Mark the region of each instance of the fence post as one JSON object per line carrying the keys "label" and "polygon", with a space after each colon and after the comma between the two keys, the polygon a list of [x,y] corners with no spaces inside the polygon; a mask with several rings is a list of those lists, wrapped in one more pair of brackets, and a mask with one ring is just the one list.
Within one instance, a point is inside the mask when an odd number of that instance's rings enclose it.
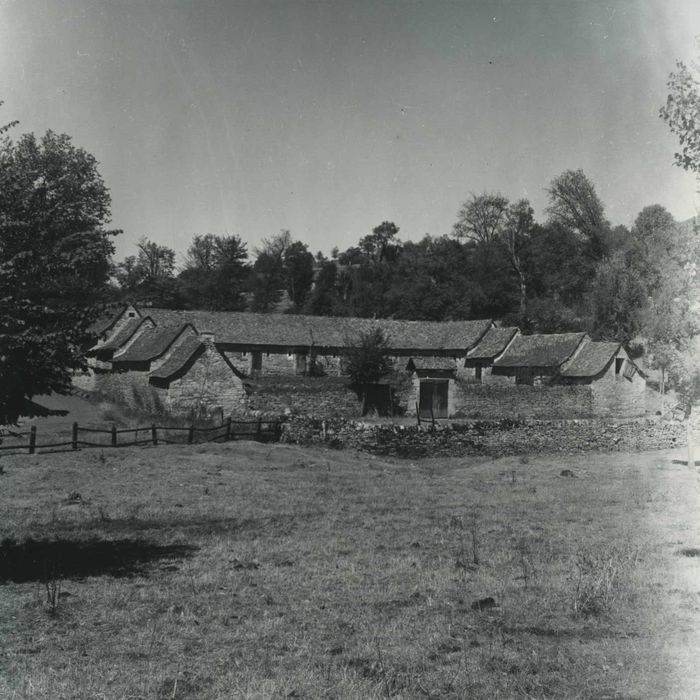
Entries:
{"label": "fence post", "polygon": [[78,444],[78,423],[74,422],[72,426],[72,448],[73,450],[77,450]]}
{"label": "fence post", "polygon": [[260,418],[258,419],[257,428],[256,438],[259,442],[260,441],[262,433],[262,419]]}
{"label": "fence post", "polygon": [[156,425],[155,423],[151,425],[152,442],[154,446],[158,446],[157,429]]}
{"label": "fence post", "polygon": [[194,426],[193,424],[189,426],[188,437],[188,444],[192,444],[194,440]]}
{"label": "fence post", "polygon": [[325,419],[323,420],[322,421],[322,439],[325,443],[327,433],[326,428],[326,423]]}
{"label": "fence post", "polygon": [[36,426],[32,425],[30,429],[29,450],[29,454],[35,454],[36,436]]}
{"label": "fence post", "polygon": [[113,447],[117,447],[117,430],[115,425],[112,425],[111,436],[111,443]]}
{"label": "fence post", "polygon": [[417,401],[416,404],[416,411],[417,423],[419,427],[421,425],[421,421],[420,414],[419,405]]}
{"label": "fence post", "polygon": [[226,441],[229,441],[231,437],[231,433],[232,421],[231,417],[229,416],[226,423],[226,438],[225,436]]}

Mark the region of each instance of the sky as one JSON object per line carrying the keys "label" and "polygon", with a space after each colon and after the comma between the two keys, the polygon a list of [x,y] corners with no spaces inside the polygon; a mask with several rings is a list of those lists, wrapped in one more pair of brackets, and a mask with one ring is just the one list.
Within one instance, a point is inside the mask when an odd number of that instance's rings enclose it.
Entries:
{"label": "sky", "polygon": [[19,119],[13,138],[24,132],[62,131],[95,156],[112,197],[112,225],[124,231],[116,240],[118,260],[134,252],[142,235],[184,254],[194,234],[238,234],[252,250],[284,228],[315,251],[348,248],[384,220],[396,222],[405,241],[450,233],[461,204],[472,194],[499,191],[511,200],[527,197],[543,221],[549,182],[565,170],[581,168],[593,182],[613,224],[631,225],[641,208],[658,202],[681,221],[695,215],[700,204],[695,178],[672,164],[677,142],[657,114],[667,95],[666,81],[677,60],[699,60],[700,8],[699,0],[499,0],[495,1],[329,0],[0,0],[0,123]]}

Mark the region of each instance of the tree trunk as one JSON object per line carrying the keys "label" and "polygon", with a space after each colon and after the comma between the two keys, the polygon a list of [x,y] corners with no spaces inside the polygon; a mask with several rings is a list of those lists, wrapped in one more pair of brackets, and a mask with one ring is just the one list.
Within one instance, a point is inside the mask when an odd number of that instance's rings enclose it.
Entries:
{"label": "tree trunk", "polygon": [[523,273],[519,269],[520,283],[520,319],[522,324],[525,320],[526,314],[527,295],[526,282]]}
{"label": "tree trunk", "polygon": [[695,466],[694,449],[693,435],[692,418],[692,405],[688,411],[687,422],[687,438],[688,460],[688,466],[693,467]]}
{"label": "tree trunk", "polygon": [[663,367],[661,369],[660,390],[660,394],[663,396],[665,393],[665,371]]}

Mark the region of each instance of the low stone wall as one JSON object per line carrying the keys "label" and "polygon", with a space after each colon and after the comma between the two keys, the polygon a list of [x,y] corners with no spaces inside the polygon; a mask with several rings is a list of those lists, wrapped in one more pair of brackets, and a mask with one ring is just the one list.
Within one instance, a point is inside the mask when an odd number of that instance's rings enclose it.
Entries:
{"label": "low stone wall", "polygon": [[454,389],[454,417],[496,419],[505,417],[520,418],[555,419],[564,416],[568,418],[587,418],[593,415],[592,392],[590,386],[544,386],[489,384],[476,384],[457,380]]}
{"label": "low stone wall", "polygon": [[361,416],[362,405],[355,392],[347,386],[347,380],[336,377],[316,377],[290,376],[288,377],[263,377],[249,383],[250,394],[248,398],[248,408],[252,411],[278,415],[301,414],[308,416],[342,416],[350,418]]}
{"label": "low stone wall", "polygon": [[355,449],[385,456],[390,455],[406,458],[437,456],[487,455],[496,456],[535,453],[563,453],[597,451],[639,451],[680,447],[686,445],[686,428],[684,422],[647,419],[623,423],[607,422],[599,420],[487,420],[441,424],[436,426],[418,425],[370,424],[338,418],[324,420],[313,418],[292,416],[284,425],[282,437],[283,441],[305,445],[319,444],[336,448]]}

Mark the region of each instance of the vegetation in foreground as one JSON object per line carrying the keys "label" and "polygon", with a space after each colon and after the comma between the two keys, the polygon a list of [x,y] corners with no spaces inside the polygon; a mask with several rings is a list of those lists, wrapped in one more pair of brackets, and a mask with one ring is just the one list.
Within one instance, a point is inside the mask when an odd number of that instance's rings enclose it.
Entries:
{"label": "vegetation in foreground", "polygon": [[4,698],[514,698],[682,698],[699,696],[696,680],[699,557],[698,482],[695,471],[663,454],[512,458],[493,461],[470,459],[391,461],[357,454],[245,443],[13,457],[2,460],[0,575],[0,696]]}

